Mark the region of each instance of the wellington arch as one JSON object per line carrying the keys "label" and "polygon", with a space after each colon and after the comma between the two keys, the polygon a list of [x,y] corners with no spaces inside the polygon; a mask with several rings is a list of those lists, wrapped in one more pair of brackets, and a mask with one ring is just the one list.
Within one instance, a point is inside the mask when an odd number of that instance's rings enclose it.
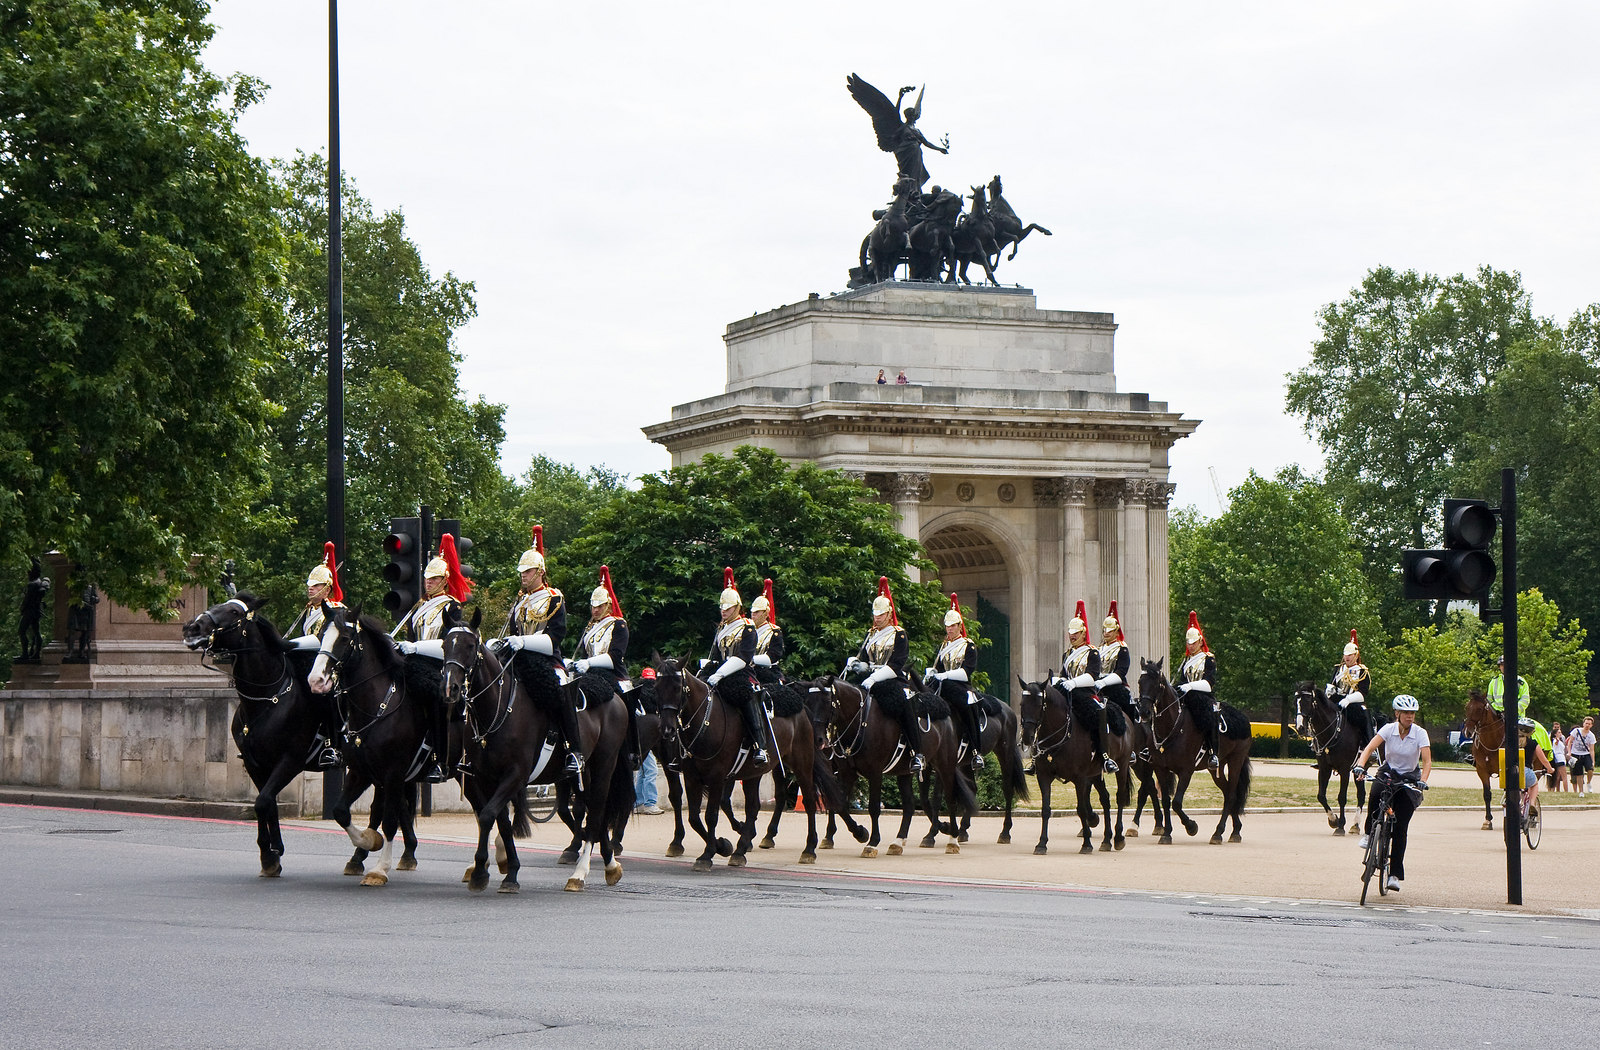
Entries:
{"label": "wellington arch", "polygon": [[[1032,290],[887,282],[826,298],[815,297],[735,322],[726,329],[727,379],[722,393],[672,408],[670,420],[643,428],[646,436],[670,450],[674,466],[747,444],[771,448],[786,460],[853,472],[897,509],[902,533],[919,541],[939,569],[941,586],[978,611],[985,633],[1006,643],[988,655],[988,670],[1034,677],[1059,663],[1067,620],[1081,598],[1096,624],[1116,599],[1135,655],[1164,658],[1168,649],[1167,507],[1175,487],[1168,481],[1170,447],[1199,426],[1144,393],[1119,392],[1113,375],[1115,319],[1107,313],[1039,309]],[[908,376],[906,384],[876,382],[878,370]]]}

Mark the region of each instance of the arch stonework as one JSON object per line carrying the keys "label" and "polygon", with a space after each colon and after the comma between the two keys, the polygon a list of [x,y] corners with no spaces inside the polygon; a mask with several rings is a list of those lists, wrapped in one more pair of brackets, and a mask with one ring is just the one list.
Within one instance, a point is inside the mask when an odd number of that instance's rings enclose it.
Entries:
{"label": "arch stonework", "polygon": [[[1074,604],[1084,599],[1095,623],[1117,599],[1131,646],[1142,657],[1168,655],[1167,507],[1174,488],[1168,480],[1168,449],[1199,425],[1143,393],[1117,392],[1113,366],[1114,318],[1110,314],[1040,309],[1027,289],[963,288],[891,282],[827,298],[813,298],[732,323],[726,331],[727,381],[722,394],[672,408],[671,420],[643,428],[646,436],[670,449],[674,466],[747,444],[773,448],[783,459],[851,472],[897,509],[902,533],[925,544],[952,526],[976,529],[992,540],[1007,561],[1013,667],[1033,670],[1056,665]],[[875,384],[877,369],[908,374],[907,385]]]}

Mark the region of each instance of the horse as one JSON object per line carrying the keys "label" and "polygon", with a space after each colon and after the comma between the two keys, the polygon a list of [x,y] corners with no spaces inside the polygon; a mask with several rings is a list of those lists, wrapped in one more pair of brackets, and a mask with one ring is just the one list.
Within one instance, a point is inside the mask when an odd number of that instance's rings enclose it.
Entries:
{"label": "horse", "polygon": [[[1154,740],[1151,761],[1161,793],[1157,803],[1164,830],[1159,843],[1172,844],[1171,817],[1175,813],[1190,836],[1196,835],[1199,826],[1183,812],[1182,801],[1193,772],[1200,767],[1205,746],[1204,735],[1163,673],[1164,657],[1154,662],[1141,657],[1139,704],[1142,718],[1150,725]],[[1228,842],[1241,843],[1242,815],[1251,780],[1249,723],[1242,714],[1228,704],[1221,704],[1226,729],[1219,732],[1218,753],[1219,769],[1210,773],[1222,796],[1222,812],[1210,844],[1222,844],[1224,827],[1231,817],[1234,826]]]}
{"label": "horse", "polygon": [[1483,830],[1493,830],[1492,798],[1490,784],[1491,778],[1499,774],[1501,752],[1505,735],[1505,722],[1503,714],[1489,707],[1484,692],[1473,690],[1465,707],[1463,717],[1463,731],[1471,737],[1473,765],[1482,785],[1486,819],[1481,826]]}
{"label": "horse", "polygon": [[[1128,766],[1131,762],[1131,748],[1126,728],[1120,733],[1113,732],[1110,723],[1103,739],[1106,756],[1117,762],[1117,818],[1114,827],[1110,818],[1110,801],[1091,735],[1075,722],[1072,699],[1049,679],[1030,684],[1017,676],[1021,688],[1020,717],[1023,746],[1033,753],[1035,775],[1041,795],[1041,834],[1033,853],[1040,856],[1048,854],[1048,831],[1051,814],[1051,783],[1056,780],[1074,785],[1083,841],[1079,853],[1094,853],[1093,829],[1104,819],[1104,831],[1100,851],[1122,850],[1126,845],[1121,820],[1130,795]],[[1101,814],[1094,813],[1090,787],[1099,795]]]}
{"label": "horse", "polygon": [[[870,836],[859,827],[844,807],[831,804],[823,848],[831,849],[836,815],[859,842],[864,842],[862,857],[877,857],[880,834],[883,776],[896,775],[902,807],[902,817],[896,840],[887,847],[888,856],[902,855],[914,813],[910,749],[903,744],[901,724],[856,685],[830,675],[796,687],[804,694],[812,724],[821,727],[826,752],[847,796],[852,793],[857,775],[867,780]],[[922,754],[948,794],[953,820],[941,823],[938,809],[932,804],[926,783],[919,798],[932,826],[918,845],[932,849],[941,830],[947,834],[946,853],[960,853],[958,820],[977,814],[976,790],[961,770],[958,755],[960,736],[942,698],[930,692],[905,701],[923,705]]]}
{"label": "horse", "polygon": [[1047,236],[1053,236],[1050,230],[1031,222],[1025,226],[1002,194],[1002,185],[1000,176],[996,174],[988,185],[989,211],[995,226],[998,251],[1002,251],[1009,243],[1013,248],[1007,260],[1014,260],[1021,241],[1031,232],[1037,231]]}
{"label": "horse", "polygon": [[[816,810],[819,790],[830,811],[842,809],[846,801],[839,784],[820,757],[811,722],[803,711],[770,719],[775,748],[764,765],[751,762],[743,722],[738,713],[701,679],[686,669],[686,661],[664,658],[659,664],[656,691],[659,699],[662,737],[669,750],[677,754],[687,796],[689,823],[705,842],[705,849],[692,864],[695,872],[710,872],[714,855],[729,857],[729,867],[743,867],[754,838],[761,776],[779,766],[794,774],[805,794],[808,835],[799,863],[815,864],[817,847]],[[716,834],[718,810],[732,780],[744,781],[747,817],[740,825],[737,848]],[[702,796],[706,807],[702,821]]]}
{"label": "horse", "polygon": [[[1004,798],[1004,821],[997,839],[997,844],[1011,844],[1014,798],[1030,799],[1020,741],[1020,726],[1017,714],[1008,703],[986,693],[979,693],[979,739],[976,750],[962,746],[961,767],[975,781],[974,754],[989,755],[998,763]],[[967,841],[972,818],[964,815],[960,820],[957,841],[963,843]]]}
{"label": "horse", "polygon": [[860,268],[851,270],[852,286],[862,285],[892,280],[900,264],[906,259],[909,249],[909,205],[912,195],[919,190],[915,180],[903,178],[894,183],[894,200],[864,240],[860,252]]}
{"label": "horse", "polygon": [[967,274],[969,263],[976,261],[982,265],[989,284],[997,285],[994,269],[1000,249],[996,239],[996,226],[989,213],[985,188],[972,186],[971,207],[958,221],[952,234],[955,252],[950,265],[947,283],[954,283],[959,273],[959,279],[966,284],[972,283]]}
{"label": "horse", "polygon": [[[415,782],[426,756],[425,737],[432,718],[422,694],[427,671],[411,671],[380,622],[355,610],[324,604],[325,628],[308,680],[313,694],[334,694],[346,721],[347,776],[331,815],[360,851],[382,850],[375,866],[362,872],[362,886],[387,885],[394,836],[407,818]],[[357,832],[351,823],[351,805],[370,784],[374,789],[372,809],[382,834],[370,827]]]}
{"label": "horse", "polygon": [[[1296,713],[1294,727],[1297,734],[1311,742],[1315,756],[1318,779],[1318,800],[1323,806],[1334,835],[1346,835],[1346,805],[1352,764],[1368,741],[1361,739],[1354,723],[1340,718],[1338,705],[1326,696],[1323,689],[1307,680],[1296,685],[1295,696]],[[1335,818],[1327,799],[1327,788],[1330,776],[1336,772],[1339,778],[1339,813]],[[1356,808],[1358,812],[1365,806],[1365,779],[1356,779]]]}
{"label": "horse", "polygon": [[953,232],[961,210],[961,196],[942,190],[934,198],[932,204],[909,230],[907,256],[909,279],[919,281],[935,281],[940,279],[948,265],[953,265],[955,257]]}

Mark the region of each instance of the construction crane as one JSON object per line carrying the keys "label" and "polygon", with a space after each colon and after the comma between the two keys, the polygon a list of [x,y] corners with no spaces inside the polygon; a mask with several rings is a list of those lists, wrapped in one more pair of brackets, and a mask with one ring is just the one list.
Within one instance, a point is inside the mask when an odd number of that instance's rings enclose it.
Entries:
{"label": "construction crane", "polygon": [[1213,489],[1219,508],[1219,513],[1226,513],[1229,508],[1229,503],[1220,484],[1217,473],[1214,466],[1209,466],[1208,470]]}

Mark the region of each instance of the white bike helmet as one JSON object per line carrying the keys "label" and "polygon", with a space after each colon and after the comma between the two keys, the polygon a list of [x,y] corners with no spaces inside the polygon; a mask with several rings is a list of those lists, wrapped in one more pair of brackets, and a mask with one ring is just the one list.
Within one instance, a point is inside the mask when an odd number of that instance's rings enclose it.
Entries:
{"label": "white bike helmet", "polygon": [[1409,694],[1400,694],[1395,696],[1392,702],[1392,708],[1396,711],[1404,711],[1417,712],[1419,709],[1419,704],[1416,698]]}

